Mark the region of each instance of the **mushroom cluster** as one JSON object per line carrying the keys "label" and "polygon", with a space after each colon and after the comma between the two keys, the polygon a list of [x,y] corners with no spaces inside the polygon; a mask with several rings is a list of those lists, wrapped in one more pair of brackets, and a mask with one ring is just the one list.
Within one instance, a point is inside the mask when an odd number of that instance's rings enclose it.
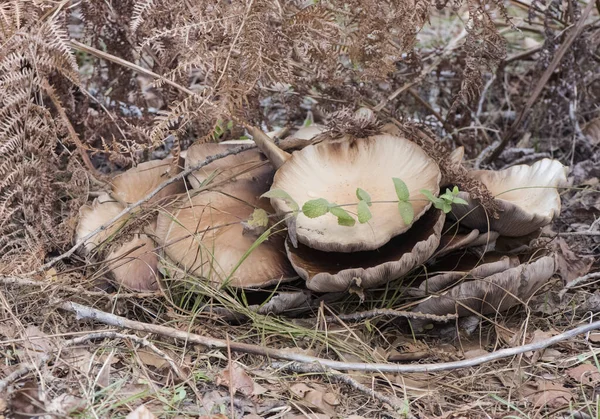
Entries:
{"label": "mushroom cluster", "polygon": [[[156,218],[137,231],[132,231],[128,242],[103,248],[128,220],[124,217],[85,243],[85,252],[103,256],[116,282],[133,290],[155,290],[160,286],[159,259],[167,259],[184,274],[223,287],[262,289],[301,278],[311,293],[341,293],[358,289],[373,289],[400,278],[424,265],[429,273],[410,294],[423,299],[414,309],[423,313],[464,315],[475,311],[483,314],[506,309],[527,299],[554,274],[554,258],[548,255],[505,255],[493,250],[498,239],[530,235],[549,223],[560,213],[560,197],[556,189],[566,184],[566,168],[556,160],[544,159],[530,166],[522,165],[499,171],[471,171],[468,176],[481,182],[495,197],[500,207],[499,218],[490,217],[478,201],[443,176],[438,163],[420,146],[398,130],[359,137],[351,135],[332,136],[321,125],[301,129],[278,144],[260,131],[250,132],[254,141],[193,144],[186,152],[184,168],[193,168],[210,156],[224,154],[243,143],[254,144],[258,147],[225,156],[189,173],[185,181],[171,183],[147,203],[155,209]],[[114,178],[112,191],[81,209],[77,238],[82,238],[181,170],[183,163],[170,160],[147,162]],[[461,165],[463,150],[458,149],[448,156],[448,164]],[[448,263],[462,260],[464,255],[476,255],[471,264]],[[306,303],[305,291],[301,297],[285,298]]]}

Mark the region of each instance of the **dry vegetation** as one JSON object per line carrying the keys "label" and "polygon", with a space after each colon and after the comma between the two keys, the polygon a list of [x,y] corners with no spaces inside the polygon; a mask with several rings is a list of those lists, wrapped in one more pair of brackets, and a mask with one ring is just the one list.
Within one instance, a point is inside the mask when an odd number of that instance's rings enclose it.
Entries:
{"label": "dry vegetation", "polygon": [[[235,1],[188,0],[3,0],[0,9],[0,417],[104,417],[301,418],[406,418],[600,417],[600,331],[570,336],[551,347],[458,368],[446,366],[435,372],[402,372],[400,368],[476,358],[501,349],[537,342],[595,320],[600,308],[600,46],[600,3],[587,0],[430,1],[426,0]],[[301,125],[308,116],[337,132],[365,132],[392,121],[408,132],[419,129],[435,141],[419,143],[442,165],[443,174],[483,198],[490,197],[460,171],[448,170],[448,150],[464,145],[468,167],[499,169],[551,157],[570,167],[569,187],[561,191],[562,215],[535,237],[537,246],[556,251],[558,272],[533,298],[509,310],[491,316],[451,317],[425,333],[410,329],[404,313],[416,304],[406,291],[416,273],[363,294],[361,290],[336,299],[321,295],[311,307],[275,315],[256,308],[267,300],[279,304],[270,291],[244,291],[197,281],[192,288],[172,271],[173,286],[140,293],[116,287],[105,265],[80,250],[71,251],[81,206],[108,190],[111,176],[142,162],[171,155],[175,163],[190,144],[241,138],[259,126],[264,131]],[[109,252],[149,225],[157,204],[140,205],[103,251]],[[396,363],[400,371],[318,368],[285,353],[305,355],[339,362]],[[360,106],[372,109],[377,120],[351,117]],[[278,292],[302,289],[299,281],[283,286]],[[71,302],[102,311],[87,315]],[[127,326],[107,313],[136,321]]]}

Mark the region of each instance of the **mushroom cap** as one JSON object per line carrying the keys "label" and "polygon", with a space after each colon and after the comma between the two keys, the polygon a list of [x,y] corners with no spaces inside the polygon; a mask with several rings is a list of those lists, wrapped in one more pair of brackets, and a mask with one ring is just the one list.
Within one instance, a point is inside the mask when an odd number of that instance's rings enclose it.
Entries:
{"label": "mushroom cap", "polygon": [[[394,237],[411,228],[402,219],[396,203],[398,199],[392,178],[397,177],[404,181],[409,189],[415,223],[432,205],[419,190],[427,189],[437,196],[441,177],[439,167],[419,146],[405,138],[382,134],[359,139],[347,137],[311,145],[293,153],[287,162],[281,166],[275,174],[272,189],[283,189],[301,206],[311,199],[323,198],[339,205],[357,203],[356,190],[359,186],[369,193],[373,201],[393,201],[389,203],[374,203],[370,208],[373,218],[366,224],[357,223],[352,227],[338,226],[337,218],[330,214],[311,219],[300,212],[296,220],[296,234],[299,242],[318,250],[330,252],[352,252],[378,249]],[[272,198],[271,203],[280,216],[293,210],[283,199]],[[343,207],[350,213],[356,213],[356,204]],[[288,217],[288,228],[293,223]]]}
{"label": "mushroom cap", "polygon": [[214,282],[223,283],[229,278],[228,284],[234,287],[253,288],[269,285],[290,280],[296,277],[285,255],[283,244],[284,238],[281,234],[272,234],[268,239],[257,246],[242,260],[255,244],[256,237],[244,233],[242,222],[248,220],[256,207],[268,207],[268,202],[257,197],[269,188],[264,175],[261,182],[249,179],[241,179],[217,191],[205,191],[190,198],[183,194],[179,200],[165,207],[158,216],[156,232],[157,241],[163,245],[166,255],[188,272]]}
{"label": "mushroom cap", "polygon": [[[104,193],[94,199],[91,205],[87,204],[83,206],[79,209],[79,219],[75,234],[75,241],[78,242],[84,237],[119,214],[124,209],[123,205],[116,201],[107,194]],[[118,230],[125,221],[124,217],[106,229],[100,232],[87,240],[83,246],[83,251],[87,254],[91,252],[104,242]]]}
{"label": "mushroom cap", "polygon": [[[193,189],[198,189],[204,181],[213,175],[212,184],[233,179],[246,179],[254,177],[259,177],[265,173],[274,171],[265,156],[257,149],[249,149],[238,154],[230,155],[214,161],[198,170],[195,171],[188,175],[188,180]],[[206,160],[207,157],[220,154],[225,152],[240,145],[235,143],[227,142],[222,143],[194,143],[187,151],[185,165],[186,169]],[[247,141],[243,144],[253,144],[253,141]]]}
{"label": "mushroom cap", "polygon": [[461,316],[471,315],[476,312],[486,315],[500,312],[526,301],[551,278],[555,271],[555,260],[553,256],[543,256],[536,260],[516,266],[480,279],[463,282],[447,291],[430,297],[416,306],[414,311],[429,314],[441,315],[454,314]]}
{"label": "mushroom cap", "polygon": [[461,224],[482,231],[492,230],[497,231],[500,235],[516,237],[526,235],[549,223],[560,213],[561,201],[557,188],[567,184],[567,168],[558,161],[551,159],[543,159],[531,165],[517,165],[501,171],[480,170],[469,172],[473,177],[481,181],[496,198],[501,210],[499,219],[488,217],[478,201],[471,199],[468,193],[464,192],[459,193],[459,197],[466,200],[470,205],[454,205],[452,211]]}
{"label": "mushroom cap", "polygon": [[439,244],[440,237],[446,214],[436,209],[431,209],[413,225],[409,231],[393,238],[387,244],[376,250],[351,253],[335,252],[322,252],[299,243],[297,248],[293,247],[288,240],[285,244],[289,260],[300,277],[306,280],[306,285],[308,289],[318,292],[336,292],[348,290],[349,286],[355,284],[365,289],[372,288],[401,277],[417,266],[425,262],[434,252]]}
{"label": "mushroom cap", "polygon": [[129,289],[136,291],[155,291],[159,289],[158,266],[158,256],[153,250],[155,246],[153,241],[146,235],[140,234],[113,251],[106,258],[108,267],[119,284]]}
{"label": "mushroom cap", "polygon": [[[138,201],[143,198],[161,184],[181,171],[180,165],[173,165],[173,157],[168,157],[161,160],[154,160],[142,163],[116,176],[111,180],[112,186],[112,195],[119,201],[127,205]],[[149,200],[149,203],[156,202],[168,196],[184,192],[185,188],[183,180],[172,183],[164,188],[156,195]]]}

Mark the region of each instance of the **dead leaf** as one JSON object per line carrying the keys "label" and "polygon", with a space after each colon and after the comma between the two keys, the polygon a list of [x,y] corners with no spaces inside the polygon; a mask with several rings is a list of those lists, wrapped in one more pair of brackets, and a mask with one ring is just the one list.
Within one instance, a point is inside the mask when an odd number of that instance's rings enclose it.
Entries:
{"label": "dead leaf", "polygon": [[600,373],[597,367],[593,365],[589,364],[581,364],[576,367],[567,370],[567,374],[572,378],[579,383],[593,387],[599,383],[600,383]]}
{"label": "dead leaf", "polygon": [[162,357],[161,357],[154,352],[149,350],[143,349],[138,349],[137,354],[139,359],[144,365],[154,367],[159,371],[169,366],[169,363]]}
{"label": "dead leaf", "polygon": [[328,414],[307,413],[306,415],[286,414],[283,419],[331,419],[331,416],[327,415]]}
{"label": "dead leaf", "polygon": [[336,406],[340,404],[340,401],[337,395],[333,393],[329,392],[324,395],[323,400],[327,403],[332,406]]}
{"label": "dead leaf", "polygon": [[600,144],[600,117],[592,120],[585,125],[583,132],[593,145],[596,145]]}
{"label": "dead leaf", "polygon": [[222,385],[231,389],[234,393],[238,391],[245,396],[249,396],[253,394],[254,390],[254,383],[251,377],[247,374],[245,370],[234,362],[217,377],[217,385]]}
{"label": "dead leaf", "polygon": [[465,359],[471,359],[487,355],[490,354],[485,349],[479,348],[480,349],[475,349],[467,351],[464,354]]}
{"label": "dead leaf", "polygon": [[[62,416],[67,416],[72,417],[75,412],[83,413],[83,412],[86,407],[86,403],[83,399],[73,395],[67,393],[63,393],[51,401],[46,407],[47,411]],[[2,410],[0,406],[0,413]]]}
{"label": "dead leaf", "polygon": [[546,406],[550,408],[556,408],[566,405],[573,399],[573,395],[570,390],[564,387],[560,383],[556,383],[545,380],[541,380],[532,385],[533,384],[526,385],[523,391],[525,398],[529,401],[537,408]]}
{"label": "dead leaf", "polygon": [[593,343],[597,343],[600,342],[600,333],[591,333],[589,336],[589,341]]}
{"label": "dead leaf", "polygon": [[556,258],[557,264],[557,270],[560,275],[567,284],[579,277],[587,274],[590,270],[594,261],[594,257],[579,257],[571,250],[566,242],[563,238],[558,238],[557,242],[559,247]]}
{"label": "dead leaf", "polygon": [[331,406],[324,401],[324,393],[320,391],[312,389],[306,393],[303,400],[319,410],[323,413],[330,415],[335,414],[335,411],[332,406]]}
{"label": "dead leaf", "polygon": [[24,337],[23,347],[26,351],[25,353],[32,358],[32,361],[37,362],[41,360],[45,355],[52,351],[53,346],[49,337],[36,326],[30,325],[25,329],[23,339]]}
{"label": "dead leaf", "polygon": [[149,410],[144,405],[140,405],[140,406],[131,412],[126,416],[126,419],[156,419],[156,416]]}
{"label": "dead leaf", "polygon": [[290,391],[297,396],[302,399],[305,395],[308,392],[312,390],[312,389],[305,384],[303,383],[299,383],[295,384],[290,387]]}
{"label": "dead leaf", "polygon": [[[538,329],[534,331],[531,340],[527,343],[535,343],[544,341],[555,335],[557,333],[554,331],[543,331]],[[537,362],[543,354],[544,350],[539,350],[534,352],[532,351],[523,353],[525,357],[530,358],[531,362],[533,363]]]}
{"label": "dead leaf", "polygon": [[104,388],[108,387],[110,383],[111,363],[113,356],[113,352],[111,352],[108,357],[104,362],[96,378],[96,384],[101,387]]}

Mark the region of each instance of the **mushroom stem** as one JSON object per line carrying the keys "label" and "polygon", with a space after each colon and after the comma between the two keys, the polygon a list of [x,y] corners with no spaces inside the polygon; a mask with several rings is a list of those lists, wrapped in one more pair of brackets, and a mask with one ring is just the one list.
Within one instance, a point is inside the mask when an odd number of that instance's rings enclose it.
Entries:
{"label": "mushroom stem", "polygon": [[281,149],[261,130],[253,126],[248,126],[247,129],[252,136],[254,141],[258,147],[267,157],[276,170],[283,165],[291,156],[291,155]]}

